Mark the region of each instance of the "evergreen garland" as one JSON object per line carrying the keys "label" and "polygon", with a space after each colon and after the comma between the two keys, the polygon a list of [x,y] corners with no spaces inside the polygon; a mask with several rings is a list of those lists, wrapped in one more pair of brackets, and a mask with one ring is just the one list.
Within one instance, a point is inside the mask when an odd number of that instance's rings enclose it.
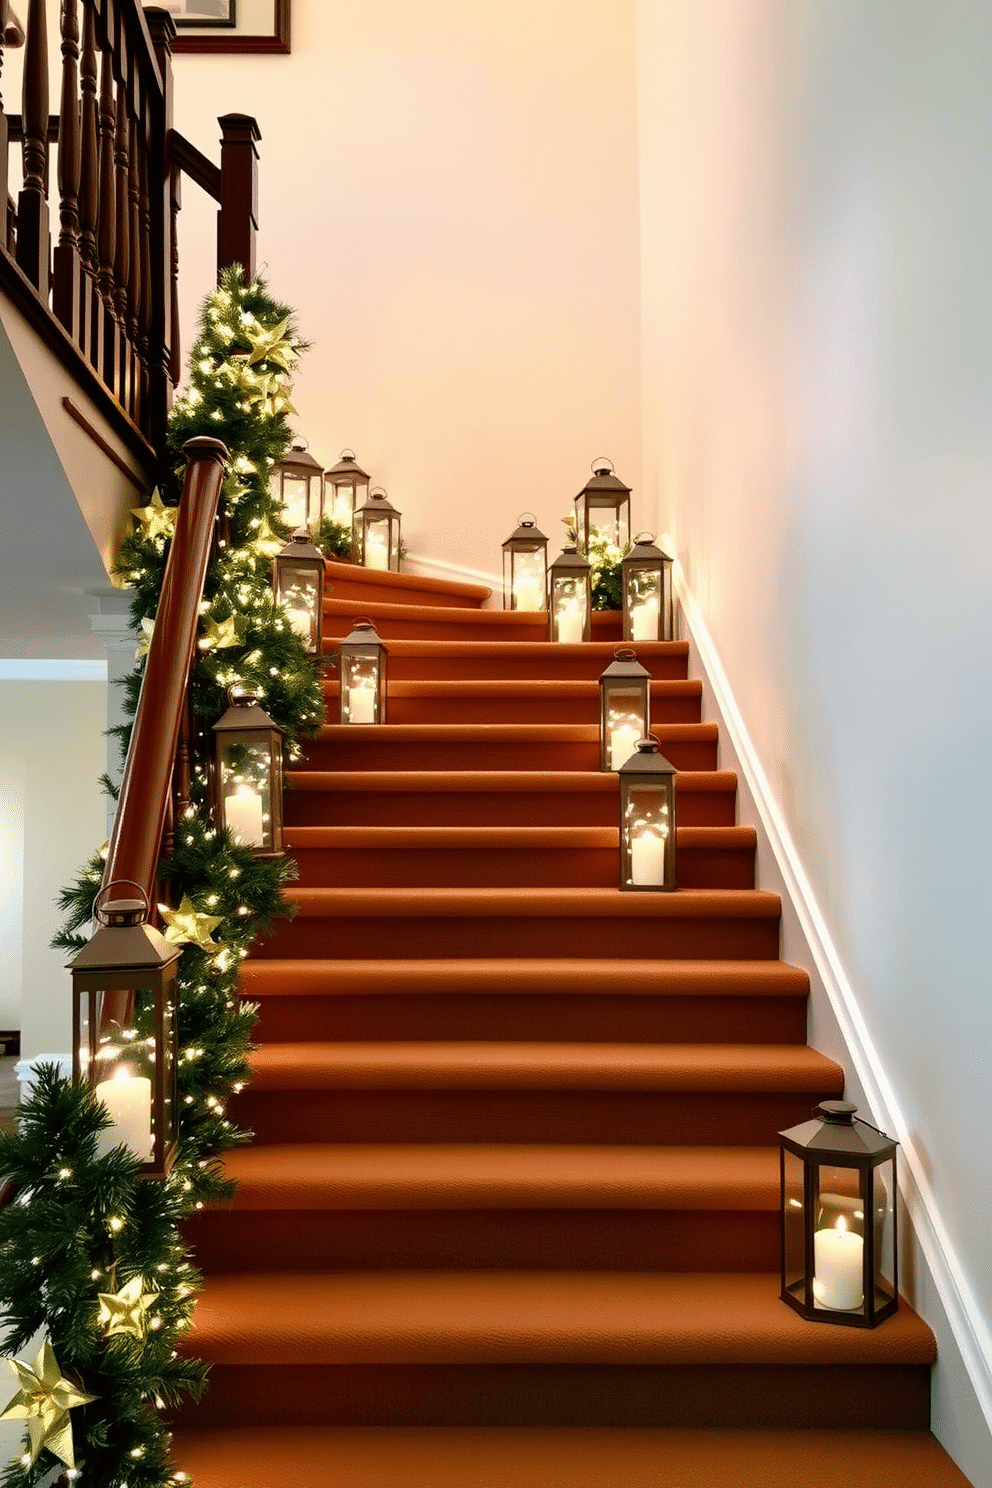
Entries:
{"label": "evergreen garland", "polygon": [[596,531],[591,533],[587,552],[578,538],[576,521],[574,515],[562,519],[570,541],[574,543],[591,564],[591,587],[592,609],[600,611],[618,611],[622,609],[622,560],[631,549],[631,545],[621,546],[610,543]]}
{"label": "evergreen garland", "polygon": [[[289,860],[260,858],[214,826],[207,807],[205,773],[196,769],[187,812],[177,825],[174,852],[159,870],[173,904],[200,918],[197,937],[175,934],[183,948],[179,968],[179,1156],[167,1181],[140,1179],[140,1161],[122,1146],[99,1158],[96,1139],[110,1119],[86,1088],[43,1066],[14,1134],[0,1135],[0,1175],[17,1186],[17,1198],[0,1211],[0,1307],[7,1316],[2,1352],[18,1353],[43,1329],[62,1374],[93,1399],[70,1412],[75,1461],[67,1478],[97,1488],[171,1488],[190,1480],[169,1461],[169,1435],[161,1413],[204,1390],[207,1367],[182,1353],[181,1338],[190,1325],[200,1282],[177,1226],[208,1200],[231,1194],[218,1162],[223,1151],[251,1137],[227,1116],[228,1099],[248,1078],[254,1008],[237,1000],[237,967],[256,937],[290,912],[281,887],[296,870]],[[222,438],[231,455],[224,490],[228,539],[210,565],[205,588],[200,642],[191,682],[192,709],[206,731],[225,709],[232,685],[254,692],[282,732],[288,758],[299,757],[298,737],[316,732],[324,718],[320,669],[271,596],[270,562],[290,534],[268,489],[272,468],[287,450],[290,374],[301,349],[290,309],[271,299],[262,280],[245,285],[239,267],[231,267],[205,302],[186,393],[173,404],[158,490],[122,545],[119,572],[132,589],[131,616],[136,631],[150,637],[185,468],[182,446],[197,434]],[[98,850],[59,899],[67,918],[52,944],[73,953],[81,948],[104,867]],[[3,1488],[36,1488],[67,1464],[45,1443],[32,1457],[26,1437],[24,1455],[3,1472]],[[142,1300],[130,1332],[110,1331],[99,1300],[109,1294],[113,1303],[129,1283]],[[125,684],[126,711],[133,720],[144,670],[143,658]],[[147,1012],[139,1006],[129,1037],[145,1037]],[[118,731],[126,752],[129,725]]]}

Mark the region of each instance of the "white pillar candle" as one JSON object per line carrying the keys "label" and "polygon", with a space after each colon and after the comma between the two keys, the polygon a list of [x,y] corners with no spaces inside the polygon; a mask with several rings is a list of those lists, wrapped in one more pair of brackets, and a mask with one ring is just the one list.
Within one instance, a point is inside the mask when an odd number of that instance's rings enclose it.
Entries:
{"label": "white pillar candle", "polygon": [[349,688],[348,697],[350,722],[357,724],[373,724],[375,714],[375,684],[370,680],[352,681]]}
{"label": "white pillar candle", "polygon": [[557,612],[557,638],[560,643],[578,643],[582,641],[583,623],[583,617],[582,612],[577,603],[571,602],[560,606]]}
{"label": "white pillar candle", "polygon": [[294,478],[286,478],[283,483],[283,519],[290,528],[294,530],[306,526],[307,518],[306,508],[307,486],[305,481]]}
{"label": "white pillar candle", "polygon": [[311,613],[306,609],[294,607],[287,607],[286,615],[293,630],[308,644],[312,638]]}
{"label": "white pillar candle", "polygon": [[239,786],[236,792],[225,797],[225,822],[235,841],[244,845],[259,846],[263,845],[265,838],[261,795],[247,786]]}
{"label": "white pillar candle", "polygon": [[647,828],[631,840],[631,882],[635,885],[660,885],[664,883],[665,875],[665,859],[666,837],[659,835],[651,828]]}
{"label": "white pillar candle", "polygon": [[624,722],[610,729],[610,747],[611,769],[617,771],[636,751],[636,744],[641,735],[640,728],[628,722]]}
{"label": "white pillar candle", "polygon": [[375,526],[366,529],[365,542],[365,566],[378,570],[388,570],[388,541],[385,533]]}
{"label": "white pillar candle", "polygon": [[818,1230],[814,1234],[814,1269],[813,1292],[815,1300],[823,1307],[833,1310],[853,1310],[862,1306],[863,1296],[862,1272],[863,1264],[863,1238],[847,1228],[844,1218],[840,1215],[835,1227]]}
{"label": "white pillar candle", "polygon": [[124,1065],[117,1068],[112,1077],[96,1085],[96,1098],[105,1104],[112,1119],[112,1125],[98,1135],[97,1154],[101,1158],[122,1143],[132,1150],[142,1161],[148,1162],[153,1156],[151,1121],[151,1080],[146,1077],[134,1077]]}
{"label": "white pillar candle", "polygon": [[631,614],[633,639],[637,641],[645,641],[656,640],[658,636],[659,605],[657,597],[650,597],[633,607]]}
{"label": "white pillar candle", "polygon": [[513,591],[516,610],[536,611],[543,608],[543,596],[541,584],[538,578],[531,575],[523,574],[516,578]]}

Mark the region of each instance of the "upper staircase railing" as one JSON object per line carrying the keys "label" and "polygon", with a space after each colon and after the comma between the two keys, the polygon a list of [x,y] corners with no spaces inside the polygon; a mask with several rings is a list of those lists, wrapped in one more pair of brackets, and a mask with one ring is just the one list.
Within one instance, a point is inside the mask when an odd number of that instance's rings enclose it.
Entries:
{"label": "upper staircase railing", "polygon": [[[137,0],[61,0],[58,26],[61,55],[58,115],[50,115],[49,34],[46,0],[29,0],[17,7],[24,24],[22,115],[7,114],[0,94],[0,290],[14,300],[75,379],[96,400],[124,441],[140,455],[160,451],[173,390],[180,376],[177,221],[183,172],[218,202],[218,270],[236,261],[253,276],[257,214],[257,122],[247,115],[221,117],[221,164],[216,166],[174,129],[172,119],[172,19],[165,10],[144,10]],[[11,150],[21,146],[21,185],[15,200],[9,195]],[[11,16],[10,0],[0,0],[0,89],[3,83],[4,35]],[[56,193],[52,196],[50,149],[56,146]]]}

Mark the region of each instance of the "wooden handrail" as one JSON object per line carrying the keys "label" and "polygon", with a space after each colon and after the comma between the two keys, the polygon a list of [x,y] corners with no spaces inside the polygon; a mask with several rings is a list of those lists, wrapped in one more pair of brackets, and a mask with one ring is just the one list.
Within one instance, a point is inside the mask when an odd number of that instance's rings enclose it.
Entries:
{"label": "wooden handrail", "polygon": [[101,886],[125,879],[140,886],[153,904],[158,863],[169,804],[175,757],[196,642],[199,608],[210,556],[227,453],[224,443],[202,435],[183,446],[188,462],[175,533],[171,544]]}

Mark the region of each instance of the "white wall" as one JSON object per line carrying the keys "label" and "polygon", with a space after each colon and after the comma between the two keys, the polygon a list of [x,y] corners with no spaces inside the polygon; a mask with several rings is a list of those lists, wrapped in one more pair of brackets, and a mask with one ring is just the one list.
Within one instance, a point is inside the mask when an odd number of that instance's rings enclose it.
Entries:
{"label": "white wall", "polygon": [[[294,393],[299,425],[316,457],[329,464],[350,444],[402,513],[409,549],[478,570],[499,571],[500,547],[523,509],[534,509],[556,552],[564,517],[595,456],[609,454],[629,484],[639,487],[636,109],[634,87],[633,0],[500,0],[499,5],[436,0],[294,0],[291,57],[176,57],[176,126],[216,159],[217,116],[231,110],[254,113],[262,128],[259,249],[274,293],[298,307],[302,331],[312,341]],[[184,187],[182,254],[187,347],[194,307],[212,280],[215,211],[188,182]]]}
{"label": "white wall", "polygon": [[992,1322],[992,1254],[988,1241],[992,1029],[987,923],[992,804],[982,781],[992,716],[987,670],[992,634],[992,290],[992,200],[987,187],[992,138],[992,11],[980,0],[937,6],[861,0],[638,0],[642,194],[644,473],[660,527],[669,527],[755,747],[831,932],[977,1310],[980,1327]]}
{"label": "white wall", "polygon": [[49,943],[62,920],[54,900],[106,836],[104,799],[96,781],[106,768],[105,740],[107,693],[106,682],[0,680],[0,801],[0,850],[3,854],[0,885],[0,1027],[21,1029],[22,1056],[69,1051],[71,1044],[70,982],[63,953],[51,950]]}

